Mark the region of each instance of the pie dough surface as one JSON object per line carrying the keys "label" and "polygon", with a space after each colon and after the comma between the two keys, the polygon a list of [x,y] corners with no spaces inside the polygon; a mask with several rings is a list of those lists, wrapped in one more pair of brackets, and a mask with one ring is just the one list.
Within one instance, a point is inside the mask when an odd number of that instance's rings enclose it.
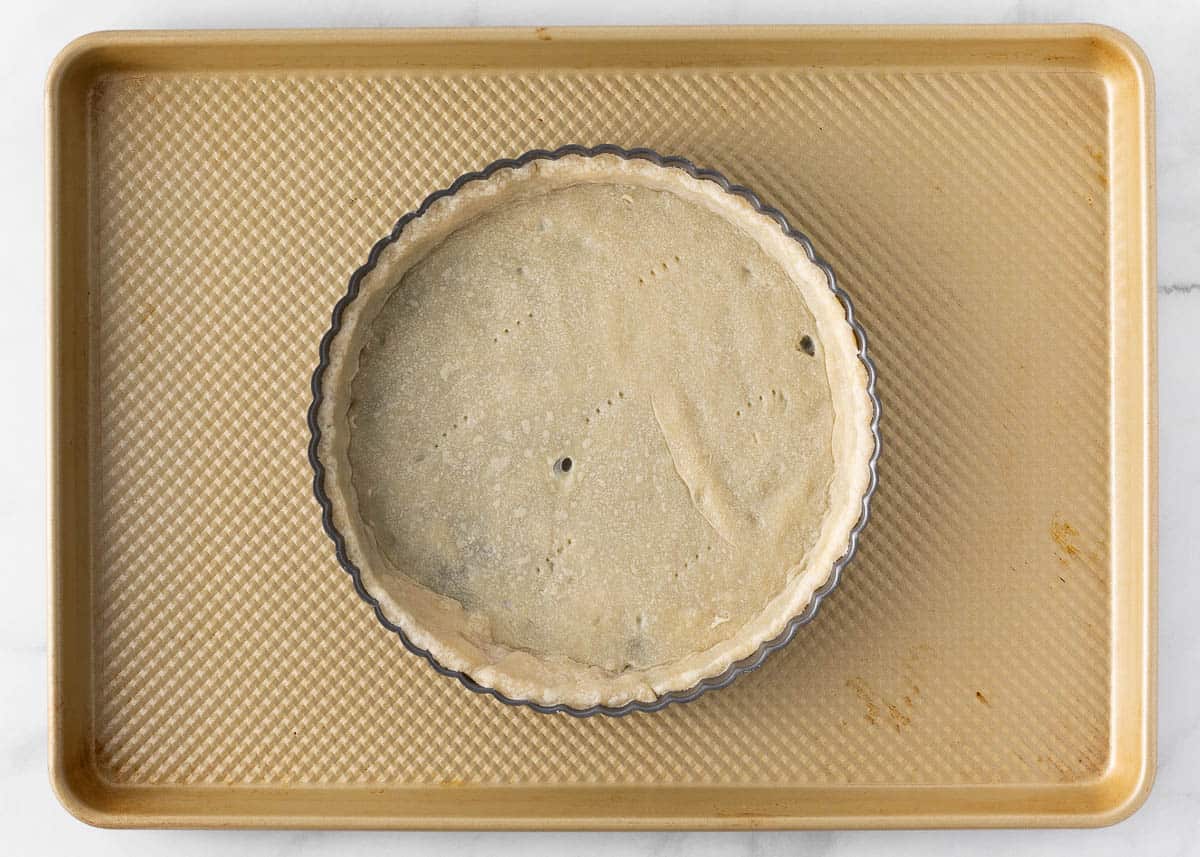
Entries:
{"label": "pie dough surface", "polygon": [[[332,358],[341,393],[328,411],[334,506],[340,496],[349,552],[386,615],[441,661],[510,696],[571,705],[618,704],[692,686],[773,637],[804,606],[843,553],[865,485],[865,380],[843,312],[798,242],[773,243],[758,226],[779,227],[715,186],[735,207],[680,171],[610,159],[578,159],[576,178],[558,162],[520,171],[438,216],[435,208],[409,226],[430,222],[372,272]],[[848,379],[861,387],[837,398]]]}

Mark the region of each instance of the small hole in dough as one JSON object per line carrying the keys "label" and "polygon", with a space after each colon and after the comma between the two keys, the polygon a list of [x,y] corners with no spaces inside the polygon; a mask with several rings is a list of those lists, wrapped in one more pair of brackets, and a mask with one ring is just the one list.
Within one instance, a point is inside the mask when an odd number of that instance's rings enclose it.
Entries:
{"label": "small hole in dough", "polygon": [[555,465],[555,470],[561,473],[569,473],[573,466],[573,462],[570,457],[564,456],[557,461]]}

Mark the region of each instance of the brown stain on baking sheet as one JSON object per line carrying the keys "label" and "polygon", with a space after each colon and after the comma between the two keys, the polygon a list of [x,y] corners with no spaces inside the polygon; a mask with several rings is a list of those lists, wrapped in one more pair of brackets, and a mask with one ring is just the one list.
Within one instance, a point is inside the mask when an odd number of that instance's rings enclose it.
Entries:
{"label": "brown stain on baking sheet", "polygon": [[977,690],[975,693],[975,698],[982,704],[990,706],[990,702],[986,696],[984,695],[982,691]]}
{"label": "brown stain on baking sheet", "polygon": [[872,695],[871,690],[862,678],[856,677],[846,681],[846,686],[852,690],[865,707],[864,718],[873,725],[878,725],[880,710]]}
{"label": "brown stain on baking sheet", "polygon": [[911,725],[912,721],[910,717],[902,712],[897,705],[891,703],[887,703],[889,717],[892,721],[895,728],[898,732],[903,727]]}
{"label": "brown stain on baking sheet", "polygon": [[1100,182],[1100,187],[1109,187],[1109,158],[1105,154],[1104,149],[1093,149],[1092,146],[1087,146],[1087,156],[1091,158],[1097,169],[1096,180]]}
{"label": "brown stain on baking sheet", "polygon": [[[1061,566],[1069,566],[1077,562],[1082,563],[1087,570],[1102,580],[1107,576],[1102,555],[1075,526],[1061,517],[1056,515],[1051,521],[1049,528],[1049,534],[1057,549],[1055,555]],[[1060,573],[1059,580],[1065,583],[1065,579]]]}
{"label": "brown stain on baking sheet", "polygon": [[1076,542],[1080,532],[1069,523],[1056,518],[1050,523],[1050,536],[1063,553],[1059,557],[1061,562],[1066,563],[1068,559],[1079,556],[1081,551]]}
{"label": "brown stain on baking sheet", "polygon": [[1094,757],[1090,754],[1063,759],[1058,756],[1046,754],[1036,756],[1036,767],[1044,773],[1061,783],[1069,783],[1086,781],[1095,777],[1104,769],[1105,762],[1102,758]]}
{"label": "brown stain on baking sheet", "polygon": [[[854,677],[846,681],[846,686],[853,691],[858,699],[864,706],[864,718],[871,724],[876,726],[883,722],[882,713],[886,709],[888,720],[893,727],[898,732],[912,723],[911,717],[902,711],[899,705],[889,701],[878,694],[860,677]],[[910,699],[904,697],[908,706],[913,707]]]}
{"label": "brown stain on baking sheet", "polygon": [[1103,187],[1108,187],[1108,179],[1107,160],[1105,152],[1101,149],[1093,149],[1089,147],[1088,152],[1090,158],[1095,163],[1099,170],[1096,177]]}

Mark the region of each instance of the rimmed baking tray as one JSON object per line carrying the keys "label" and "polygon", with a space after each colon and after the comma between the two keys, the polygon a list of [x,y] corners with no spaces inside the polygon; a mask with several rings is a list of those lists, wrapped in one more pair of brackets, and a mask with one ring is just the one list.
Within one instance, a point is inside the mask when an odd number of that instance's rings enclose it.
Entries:
{"label": "rimmed baking tray", "polygon": [[[83,38],[64,49],[48,77],[51,414],[51,778],[66,807],[89,822],[117,826],[700,828],[1104,824],[1128,815],[1146,797],[1154,768],[1155,435],[1152,79],[1143,55],[1125,36],[1100,27],[794,28],[110,33]],[[365,248],[426,194],[482,162],[566,143],[611,142],[681,154],[753,187],[822,248],[871,334],[888,441],[870,527],[838,590],[787,648],[730,688],[655,714],[581,720],[502,706],[435,674],[378,625],[343,580],[311,500],[305,420],[314,347]]]}

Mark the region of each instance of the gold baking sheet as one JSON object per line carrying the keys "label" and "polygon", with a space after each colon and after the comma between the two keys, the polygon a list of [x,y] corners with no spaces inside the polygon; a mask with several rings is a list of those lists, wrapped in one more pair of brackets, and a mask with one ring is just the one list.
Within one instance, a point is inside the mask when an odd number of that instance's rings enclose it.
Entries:
{"label": "gold baking sheet", "polygon": [[[1124,35],[1100,27],[607,29],[106,33],[81,38],[63,50],[48,76],[51,413],[51,778],[66,807],[89,822],[115,826],[634,828],[1097,825],[1121,819],[1143,801],[1153,777],[1156,472],[1152,82],[1146,59]],[[644,146],[718,169],[785,212],[836,270],[869,334],[883,408],[880,483],[859,552],[817,617],[789,646],[731,687],[651,715],[579,720],[507,707],[438,676],[378,623],[338,566],[312,494],[305,419],[318,342],[350,274],[400,215],[462,173],[506,156],[569,143]]]}

